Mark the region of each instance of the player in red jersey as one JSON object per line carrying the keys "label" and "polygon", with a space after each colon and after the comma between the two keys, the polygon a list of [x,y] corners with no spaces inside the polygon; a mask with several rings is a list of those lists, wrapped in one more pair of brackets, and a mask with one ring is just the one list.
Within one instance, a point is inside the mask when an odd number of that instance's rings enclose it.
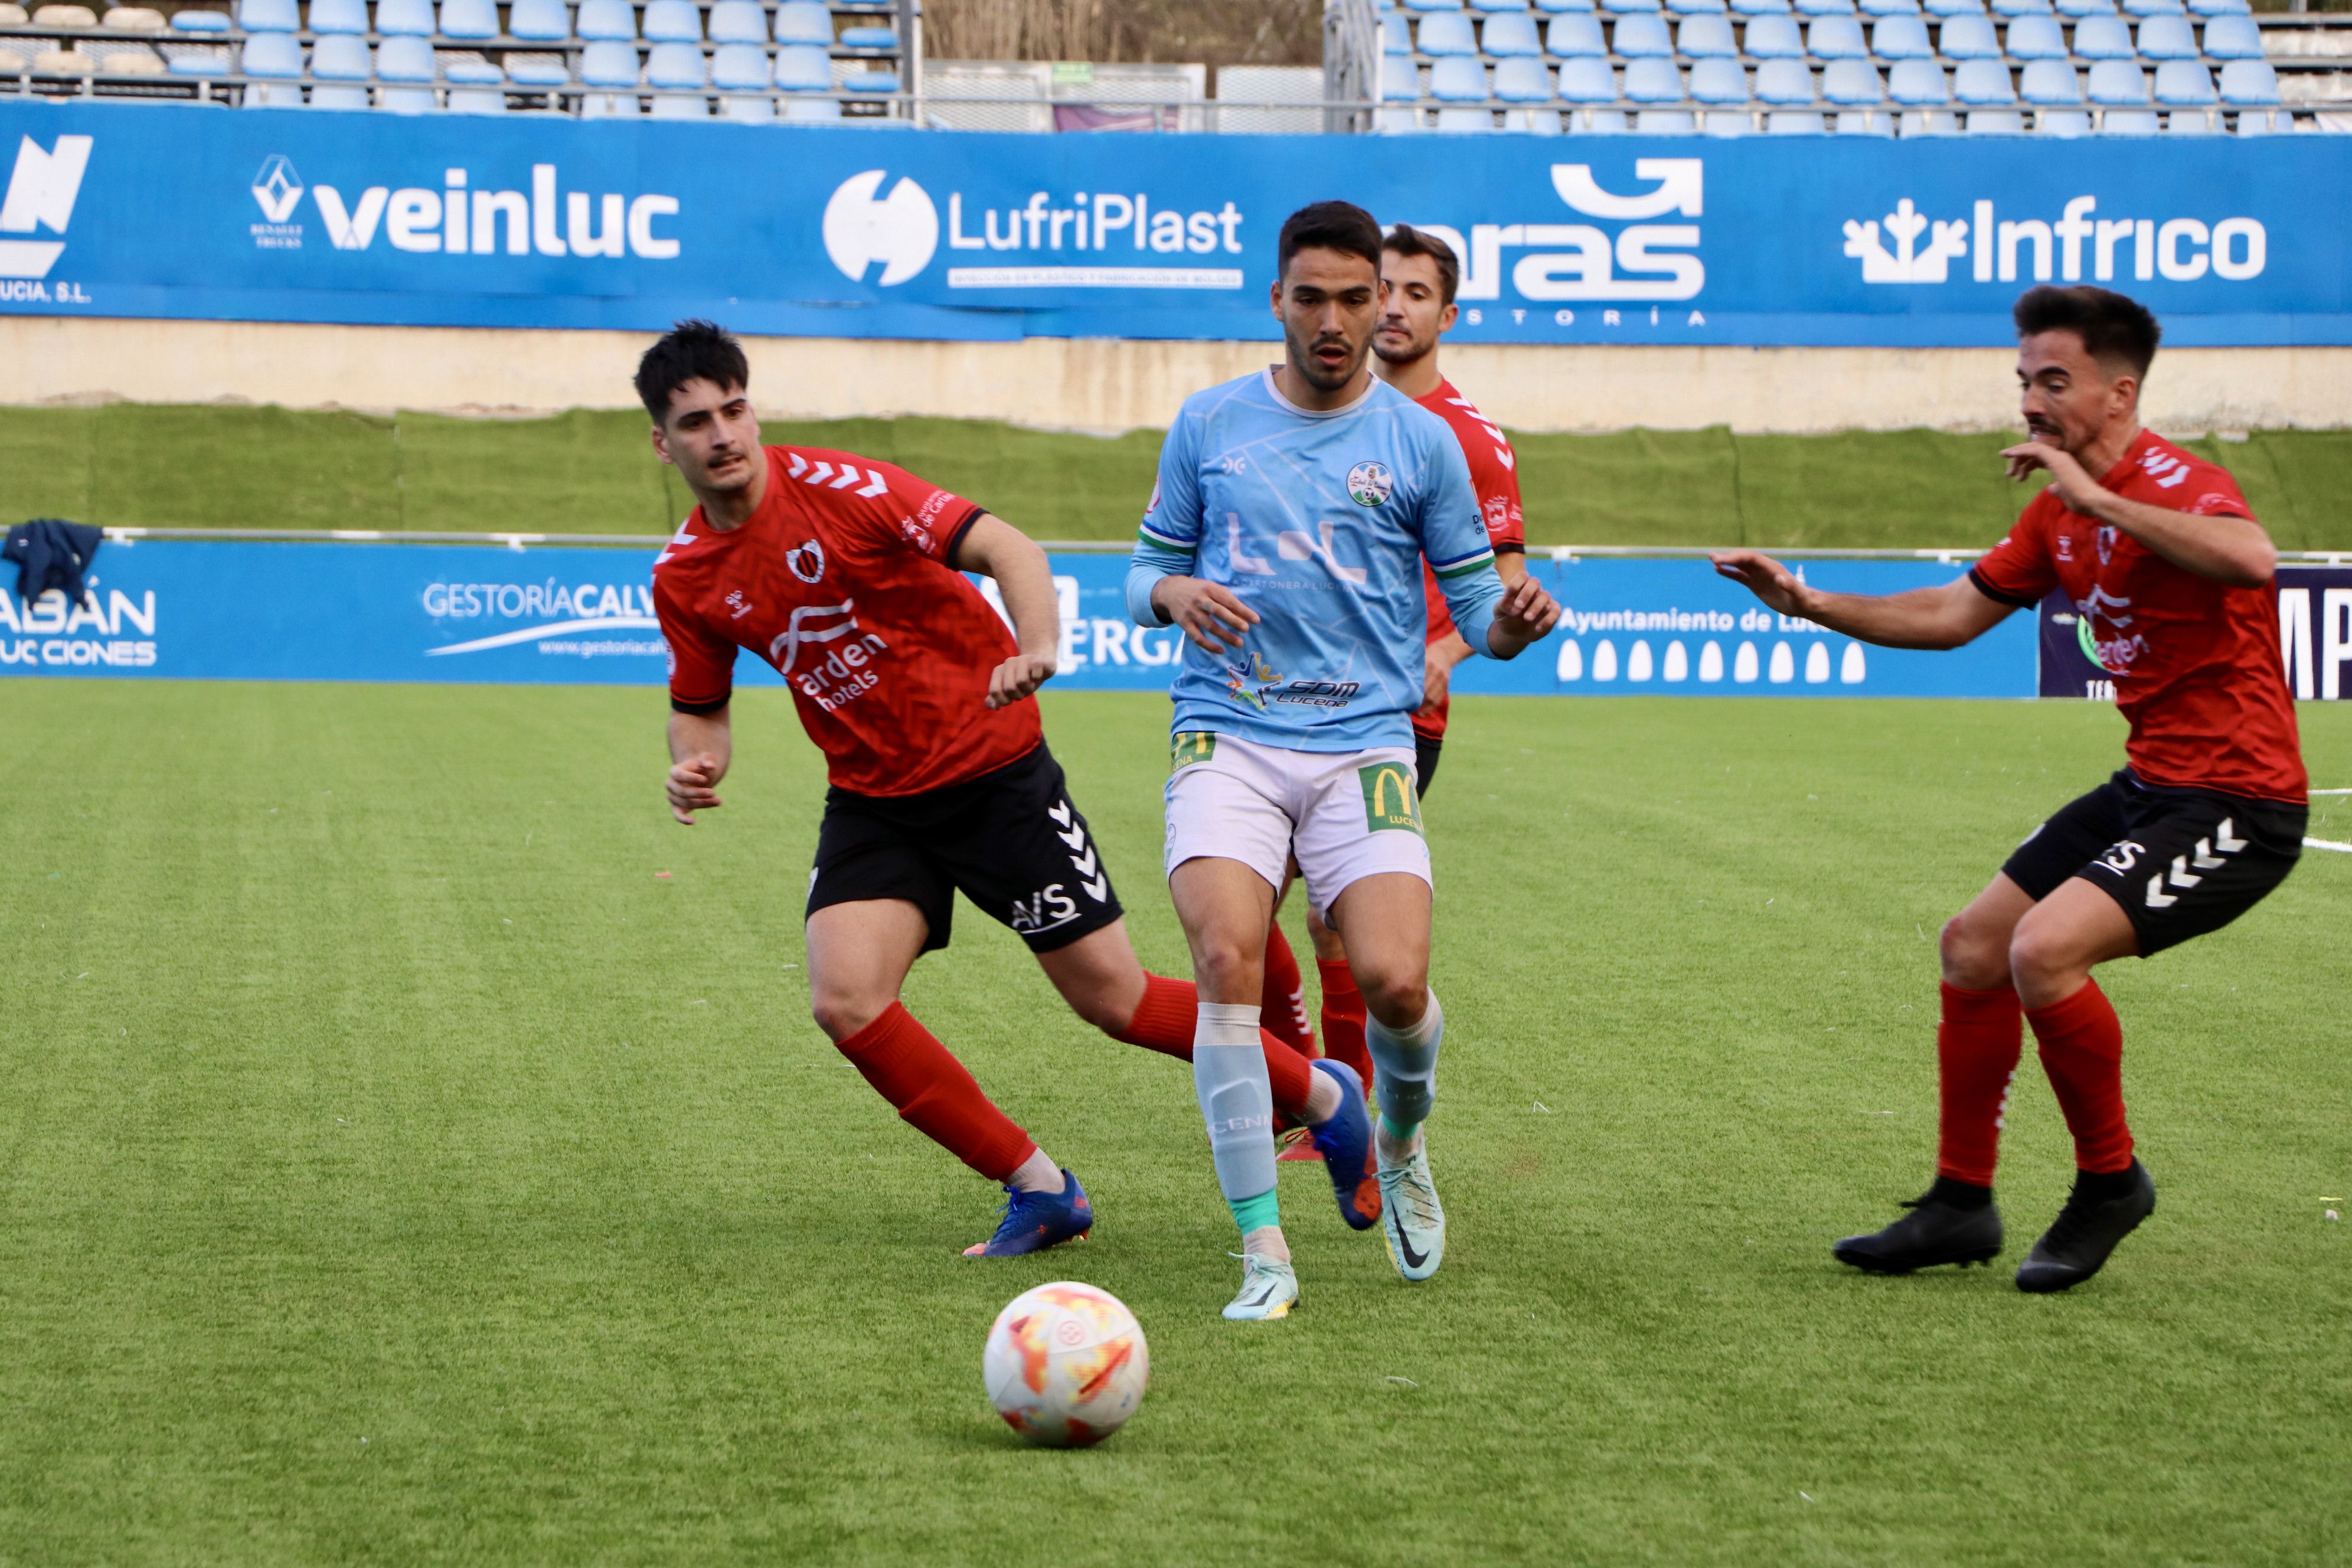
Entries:
{"label": "player in red jersey", "polygon": [[[807,732],[827,755],[830,785],[807,897],[806,949],[813,1015],[841,1052],[908,1121],[1008,1192],[997,1233],[969,1255],[1024,1254],[1087,1233],[1094,1216],[1084,1190],[988,1100],[961,1064],[899,1002],[902,981],[919,953],[947,946],[956,892],[1020,935],[1076,1013],[1114,1037],[1190,1060],[1197,1007],[1193,984],[1146,973],[1136,960],[1106,867],[1044,738],[1033,694],[1055,671],[1059,622],[1047,560],[1033,542],[978,506],[891,466],[844,452],[761,446],[740,346],[710,322],[685,321],[646,353],[635,379],[661,458],[677,468],[699,502],[654,564],[654,602],[671,651],[668,800],[679,823],[715,806],[731,756],[729,712],[737,650],[749,647],[784,677]],[[1311,1129],[1331,1168],[1343,1217],[1359,1229],[1379,1217],[1369,1118],[1336,1080],[1269,1036],[1262,1037],[1278,1110]],[[966,569],[994,578],[1014,632],[961,574]]]}
{"label": "player in red jersey", "polygon": [[[1501,578],[1507,590],[1526,576],[1524,521],[1514,454],[1500,428],[1487,419],[1442,374],[1438,359],[1439,339],[1457,320],[1458,258],[1444,239],[1399,223],[1383,237],[1382,269],[1385,296],[1373,345],[1375,374],[1448,423],[1465,453]],[[1428,614],[1424,703],[1412,716],[1419,791],[1425,795],[1436,770],[1448,721],[1450,672],[1473,652],[1454,626],[1434,575],[1423,562]],[[1322,991],[1320,1019],[1326,1053],[1351,1065],[1370,1083],[1370,1062],[1365,1038],[1365,1008],[1340,941],[1310,914],[1309,925]],[[1273,970],[1268,971],[1267,1016],[1275,1005]]]}
{"label": "player in red jersey", "polygon": [[2078,1175],[2068,1202],[2016,1275],[2021,1290],[2059,1291],[2088,1279],[2155,1206],[2155,1185],[2135,1153],[2120,1089],[2121,1026],[2090,971],[2111,959],[2153,953],[2231,922],[2280,884],[2300,858],[2307,784],[2281,656],[2272,543],[2228,473],[2140,427],[2137,398],[2160,334],[2155,318],[2135,301],[2103,289],[2039,287],[2015,305],[2026,441],[2004,452],[2012,479],[2046,469],[2052,479],[2001,542],[1955,583],[1883,597],[1822,593],[1753,551],[1717,552],[1714,563],[1775,609],[1885,647],[1948,648],[1970,641],[2012,611],[2062,590],[2086,621],[2129,728],[2126,767],[2045,821],[1941,934],[1940,1143],[1935,1184],[1891,1226],[1835,1244],[1839,1259],[1870,1272],[1904,1273],[1936,1264],[1990,1261],[2003,1241],[1990,1186],[2008,1089],[2021,1050],[2021,1005],[2074,1138]]}

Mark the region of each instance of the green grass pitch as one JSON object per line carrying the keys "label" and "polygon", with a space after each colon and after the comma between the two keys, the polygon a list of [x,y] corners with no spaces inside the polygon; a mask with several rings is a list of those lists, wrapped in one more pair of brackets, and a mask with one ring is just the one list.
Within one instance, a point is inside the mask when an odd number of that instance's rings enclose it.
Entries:
{"label": "green grass pitch", "polygon": [[[1934,932],[2037,819],[2116,764],[2120,721],[2079,703],[1465,700],[1428,815],[1441,883],[1434,979],[1452,1020],[1432,1150],[1454,1225],[1444,1273],[1408,1288],[1372,1237],[1342,1230],[1315,1165],[1282,1167],[1305,1303],[1285,1324],[1223,1324],[1233,1243],[1182,1067],[1095,1036],[1065,1012],[1014,939],[964,910],[954,948],[918,966],[908,1001],[1097,1198],[1095,1240],[1010,1266],[958,1258],[991,1224],[993,1192],[896,1121],[807,1022],[797,920],[822,777],[781,693],[746,693],[727,808],[687,832],[663,812],[657,690],[18,682],[0,686],[8,982],[0,1026],[0,1562],[11,1563],[2319,1563],[2352,1553],[2352,1083],[2344,1071],[2352,856],[2315,852],[2269,902],[2221,934],[2105,976],[2127,1027],[2126,1092],[2162,1207],[2102,1278],[2068,1297],[2022,1298],[2000,1268],[1874,1281],[1834,1267],[1825,1247],[1924,1185],[1933,1146]],[[1147,1326],[1155,1382],[1137,1420],[1098,1451],[1029,1451],[988,1410],[977,1369],[990,1318],[1018,1289],[1068,1276],[1118,1292]],[[1185,972],[1156,867],[1165,705],[1147,696],[1053,694],[1045,721],[1128,900],[1146,963]],[[2012,1104],[2002,1192],[2013,1263],[2059,1204],[2069,1168],[2062,1124],[2030,1053]],[[2315,784],[2352,787],[2352,710],[2304,709]],[[2352,840],[2341,796],[2312,831]]]}

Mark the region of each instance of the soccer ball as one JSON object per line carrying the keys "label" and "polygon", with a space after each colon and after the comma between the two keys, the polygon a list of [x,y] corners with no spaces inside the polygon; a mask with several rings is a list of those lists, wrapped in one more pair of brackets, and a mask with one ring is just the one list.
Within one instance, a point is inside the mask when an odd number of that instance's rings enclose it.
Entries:
{"label": "soccer ball", "polygon": [[1122,1426],[1140,1403],[1149,1377],[1149,1353],[1143,1333],[1129,1309],[1108,1292],[1082,1282],[1054,1282],[1036,1287],[1017,1297],[1000,1312],[989,1333],[983,1357],[983,1377],[990,1398],[1003,1419],[1030,1442],[1049,1447],[1085,1447],[1100,1441]]}

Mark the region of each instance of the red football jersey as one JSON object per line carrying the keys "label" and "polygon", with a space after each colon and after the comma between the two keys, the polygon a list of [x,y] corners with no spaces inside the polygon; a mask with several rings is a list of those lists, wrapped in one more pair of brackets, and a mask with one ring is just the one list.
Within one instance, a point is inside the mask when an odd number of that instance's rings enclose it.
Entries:
{"label": "red football jersey", "polygon": [[832,784],[860,795],[899,797],[962,782],[1017,760],[1043,741],[1034,701],[991,711],[984,704],[991,670],[1018,650],[1006,624],[969,581],[944,563],[982,508],[890,465],[840,451],[770,447],[768,487],[758,510],[737,530],[712,531],[698,506],[654,564],[654,603],[670,648],[672,703],[684,711],[711,711],[730,700],[737,648],[750,648],[786,678],[808,734],[827,755]]}
{"label": "red football jersey", "polygon": [[[2126,755],[2137,776],[2150,784],[2194,787],[2301,805],[2307,797],[2295,716],[2284,669],[2275,593],[2271,587],[2231,587],[2179,568],[2116,529],[2066,509],[2052,486],[2028,504],[2010,535],[1971,570],[1977,585],[1995,599],[2030,608],[2054,589],[2063,591],[2088,623],[2098,662],[2114,679],[2118,707],[2130,724]],[[2126,500],[2196,515],[2252,516],[2230,473],[2145,430],[2099,483]]]}
{"label": "red football jersey", "polygon": [[[1481,414],[1450,382],[1442,380],[1435,391],[1415,401],[1447,422],[1465,453],[1491,544],[1498,555],[1508,550],[1524,551],[1524,519],[1516,470],[1516,456],[1502,431]],[[1433,573],[1424,560],[1424,584],[1428,605],[1428,641],[1433,644],[1456,630]],[[1432,738],[1443,737],[1447,724],[1450,698],[1433,711],[1415,710],[1412,722],[1417,732]]]}

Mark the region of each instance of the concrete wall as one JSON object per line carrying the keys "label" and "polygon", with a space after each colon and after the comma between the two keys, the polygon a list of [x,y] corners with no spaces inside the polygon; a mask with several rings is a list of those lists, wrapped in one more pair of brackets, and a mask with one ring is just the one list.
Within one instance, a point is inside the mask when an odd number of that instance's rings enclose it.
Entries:
{"label": "concrete wall", "polygon": [[[21,404],[121,400],[167,403],[246,402],[389,411],[397,408],[513,416],[630,405],[629,376],[646,333],[402,328],[8,316],[0,319],[0,401]],[[1637,426],[1792,433],[1928,426],[1952,430],[2001,428],[2015,423],[2009,351],[1569,346],[1466,346],[1448,351],[1447,372],[1493,418],[1528,431],[1601,431]],[[1266,364],[1278,351],[1262,343],[1038,339],[995,343],[766,338],[749,342],[760,408],[777,417],[913,415],[1000,419],[1031,426],[1108,434],[1165,426],[1186,393]],[[2148,423],[2170,432],[2352,426],[2352,348],[2167,350],[2150,380]]]}

